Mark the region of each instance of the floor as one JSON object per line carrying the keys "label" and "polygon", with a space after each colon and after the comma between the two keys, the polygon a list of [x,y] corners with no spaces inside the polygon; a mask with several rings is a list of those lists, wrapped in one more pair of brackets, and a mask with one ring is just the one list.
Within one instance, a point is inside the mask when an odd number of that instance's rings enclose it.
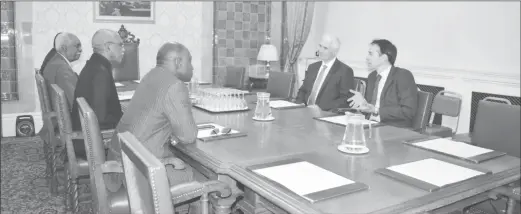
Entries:
{"label": "floor", "polygon": [[[58,196],[51,196],[45,176],[45,161],[42,147],[43,143],[37,136],[33,138],[18,139],[12,138],[2,138],[1,149],[1,214],[66,214],[64,203],[63,192],[62,189]],[[81,213],[87,213],[89,204],[83,204],[80,208]],[[81,187],[86,189],[86,186]]]}

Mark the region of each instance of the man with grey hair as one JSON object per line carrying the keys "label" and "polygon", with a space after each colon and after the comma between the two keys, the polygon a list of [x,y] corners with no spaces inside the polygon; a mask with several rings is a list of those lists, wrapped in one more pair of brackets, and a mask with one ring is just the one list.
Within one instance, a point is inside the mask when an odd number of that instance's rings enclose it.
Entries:
{"label": "man with grey hair", "polygon": [[55,47],[56,53],[47,63],[42,73],[47,85],[49,91],[51,91],[50,84],[57,84],[64,92],[69,105],[69,109],[71,108],[74,100],[74,93],[77,81],[78,81],[78,75],[73,70],[70,63],[78,60],[82,52],[81,42],[76,35],[65,32],[57,35],[55,39]]}
{"label": "man with grey hair", "polygon": [[[124,49],[123,42],[118,33],[112,30],[102,29],[94,33],[92,40],[92,46],[94,52],[82,70],[79,76],[74,95],[74,100],[79,97],[83,97],[93,110],[97,117],[99,123],[100,129],[111,129],[115,128],[122,115],[121,107],[114,80],[112,74],[112,63],[121,63],[123,57]],[[77,102],[73,102],[71,116],[72,128],[76,131],[81,131],[81,125],[79,115],[79,108]],[[86,157],[85,148],[83,144],[83,140],[74,140],[74,148],[77,153],[76,155],[80,157]]]}
{"label": "man with grey hair", "polygon": [[352,96],[351,89],[354,89],[354,79],[353,70],[348,66],[336,58],[337,55],[340,48],[340,40],[336,37],[326,34],[325,34],[319,44],[317,55],[317,57],[321,60],[308,66],[303,83],[298,92],[295,102],[298,103],[303,103],[309,106],[317,105],[321,109],[326,111],[333,110],[340,108],[348,107],[347,99]]}
{"label": "man with grey hair", "polygon": [[[143,77],[134,94],[123,116],[116,129],[118,133],[129,131],[150,151],[157,157],[162,160],[173,156],[168,147],[171,144],[190,144],[196,141],[198,130],[192,114],[192,109],[187,87],[184,83],[191,80],[193,74],[192,57],[188,49],[180,43],[166,43],[159,50],[156,57],[157,65]],[[189,165],[184,166],[181,161],[175,168],[171,165],[166,165],[170,186],[194,180],[193,171]],[[121,151],[118,137],[115,133],[109,145],[108,160],[121,160]],[[108,189],[115,192],[124,182],[124,175],[113,174],[105,177],[106,184]]]}

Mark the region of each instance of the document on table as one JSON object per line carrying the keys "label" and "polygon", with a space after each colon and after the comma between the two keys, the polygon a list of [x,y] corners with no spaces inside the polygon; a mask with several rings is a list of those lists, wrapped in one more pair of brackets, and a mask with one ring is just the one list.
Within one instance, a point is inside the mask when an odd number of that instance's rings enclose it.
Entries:
{"label": "document on table", "polygon": [[428,149],[429,149],[463,158],[469,158],[488,153],[493,152],[493,150],[488,149],[475,146],[461,142],[459,142],[444,138],[435,139],[414,143],[414,145]]}
{"label": "document on table", "polygon": [[[317,119],[333,123],[345,126],[347,125],[347,120],[346,115],[339,115],[337,116],[326,117],[318,118]],[[376,124],[379,122],[368,120],[363,120],[367,123],[369,123],[372,125]]]}
{"label": "document on table", "polygon": [[120,101],[125,100],[129,100],[133,97],[134,93],[134,91],[124,91],[122,92],[118,92],[118,96]]}
{"label": "document on table", "polygon": [[301,196],[329,189],[355,183],[355,182],[346,178],[329,171],[305,161],[276,166],[253,170],[256,173],[278,183]]}
{"label": "document on table", "polygon": [[304,106],[304,104],[299,104],[287,101],[281,100],[274,100],[269,102],[270,107],[275,108],[280,108],[295,107]]}
{"label": "document on table", "polygon": [[422,160],[399,165],[388,167],[387,169],[415,179],[423,181],[439,187],[455,183],[469,179],[480,175],[484,175],[486,173],[475,170],[467,168],[435,159],[430,158]]}
{"label": "document on table", "polygon": [[121,87],[124,86],[124,85],[118,82],[115,82],[115,86],[117,87]]}
{"label": "document on table", "polygon": [[134,82],[139,83],[140,83],[140,80],[134,80]]}
{"label": "document on table", "polygon": [[[203,126],[214,126],[211,128],[198,129],[197,139],[198,138],[207,138],[205,137],[224,135],[224,134],[220,132],[217,134],[211,134],[212,130],[213,130],[216,128],[217,128],[221,131],[224,127],[220,125],[213,123],[209,123],[205,124],[201,124],[197,125],[198,127],[199,128]],[[234,134],[239,133],[239,131],[232,129],[231,130],[228,134]]]}

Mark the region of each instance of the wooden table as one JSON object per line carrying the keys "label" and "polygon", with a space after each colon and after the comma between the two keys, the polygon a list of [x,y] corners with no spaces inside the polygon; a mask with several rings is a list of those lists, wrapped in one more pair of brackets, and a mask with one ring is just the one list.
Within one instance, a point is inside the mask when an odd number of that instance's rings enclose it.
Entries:
{"label": "wooden table", "polygon": [[[420,213],[435,210],[478,195],[483,197],[485,191],[520,179],[520,159],[509,156],[505,156],[478,164],[479,167],[492,171],[493,175],[468,181],[452,188],[444,189],[431,193],[400,182],[374,172],[377,169],[427,158],[433,158],[465,166],[476,165],[459,160],[406,145],[401,141],[423,136],[418,133],[390,126],[373,127],[372,139],[367,144],[371,151],[365,155],[349,155],[338,152],[336,146],[340,143],[345,127],[316,120],[311,117],[332,114],[313,108],[306,108],[283,110],[272,110],[275,120],[271,122],[259,122],[251,120],[255,107],[251,102],[256,96],[248,96],[251,111],[238,113],[210,114],[196,109],[192,110],[197,123],[213,122],[246,132],[246,137],[206,142],[198,141],[194,144],[171,146],[172,151],[179,157],[209,178],[225,180],[233,184],[237,182],[246,195],[239,205],[247,213],[254,213],[263,210],[258,204],[273,212],[309,213]],[[290,158],[300,158],[352,180],[367,184],[370,189],[359,192],[341,196],[312,204],[299,196],[264,179],[246,168],[250,166]]]}

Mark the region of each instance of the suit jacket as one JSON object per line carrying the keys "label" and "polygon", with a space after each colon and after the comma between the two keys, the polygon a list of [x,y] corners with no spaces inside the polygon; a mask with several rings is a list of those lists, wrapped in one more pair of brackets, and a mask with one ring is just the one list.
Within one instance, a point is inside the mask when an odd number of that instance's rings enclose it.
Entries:
{"label": "suit jacket", "polygon": [[[43,76],[46,82],[47,86],[48,92],[52,92],[51,84],[55,84],[59,86],[63,90],[68,102],[69,109],[72,107],[74,99],[74,93],[76,85],[78,81],[78,76],[73,70],[70,65],[60,54],[56,53],[48,62],[45,67],[43,72]],[[54,97],[50,96],[52,102],[54,102]]]}
{"label": "suit jacket", "polygon": [[[379,113],[381,122],[387,124],[398,127],[412,127],[412,122],[417,110],[417,86],[411,72],[405,69],[393,66],[390,71],[382,91],[380,98],[380,104]],[[367,89],[365,95],[365,100],[371,100],[374,95],[373,92],[375,85],[377,75],[376,71],[369,73]]]}
{"label": "suit jacket", "polygon": [[[93,53],[90,59],[86,63],[79,76],[74,95],[74,99],[80,97],[84,97],[95,113],[97,117],[101,129],[111,129],[115,128],[122,115],[121,107],[114,80],[112,74],[112,66],[109,60],[97,53]],[[71,115],[73,130],[81,130],[81,125],[78,113],[78,104],[74,100]]]}
{"label": "suit jacket", "polygon": [[[316,104],[323,110],[329,110],[339,108],[348,107],[347,99],[353,95],[349,90],[354,88],[354,79],[353,70],[348,66],[342,62],[336,59],[329,71],[328,75],[326,76],[316,99]],[[306,71],[305,77],[303,83],[298,92],[296,100],[297,103],[303,103],[307,104],[308,99],[312,91],[315,80],[322,65],[322,61],[316,62],[310,65]]]}

